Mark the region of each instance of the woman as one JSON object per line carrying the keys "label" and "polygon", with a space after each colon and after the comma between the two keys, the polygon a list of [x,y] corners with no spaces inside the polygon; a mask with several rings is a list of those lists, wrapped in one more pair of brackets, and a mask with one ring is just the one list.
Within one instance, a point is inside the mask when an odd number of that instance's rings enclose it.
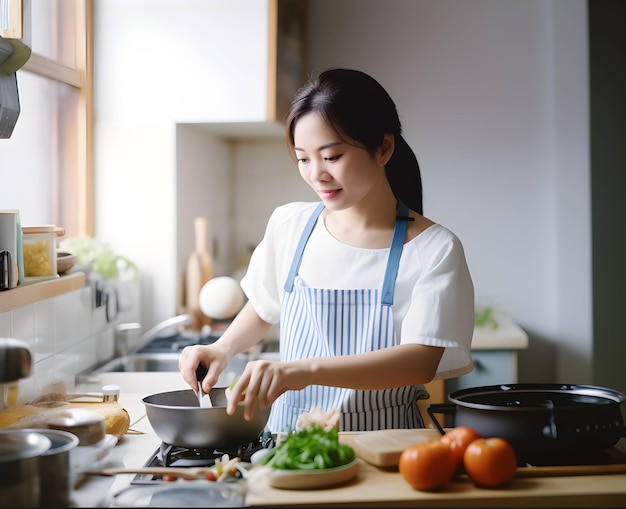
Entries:
{"label": "woman", "polygon": [[179,363],[184,380],[197,392],[196,369],[200,363],[208,369],[202,388],[209,391],[232,356],[258,343],[273,323],[280,323],[280,361],[252,360],[233,388],[226,412],[233,414],[238,401],[243,397],[244,417],[250,419],[255,409],[272,406],[268,426],[273,433],[294,430],[298,416],[315,408],[341,410],[340,430],[347,431],[423,427],[416,400],[428,397],[422,385],[436,378],[449,378],[469,372],[473,368],[469,353],[474,321],[474,292],[462,245],[453,233],[423,216],[421,178],[417,159],[401,135],[401,127],[395,105],[385,90],[371,76],[356,70],[333,69],[323,72],[297,93],[287,117],[287,139],[303,179],[318,195],[321,202],[296,202],[277,207],[269,220],[263,240],[255,250],[241,285],[249,300],[219,340],[211,345],[184,348]]}

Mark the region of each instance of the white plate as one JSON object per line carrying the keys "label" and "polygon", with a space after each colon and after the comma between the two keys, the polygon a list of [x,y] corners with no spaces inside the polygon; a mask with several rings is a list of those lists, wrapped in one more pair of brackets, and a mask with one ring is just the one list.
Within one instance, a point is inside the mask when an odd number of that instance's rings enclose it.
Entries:
{"label": "white plate", "polygon": [[356,477],[359,469],[359,464],[357,458],[350,463],[339,467],[324,469],[306,471],[300,470],[288,470],[272,469],[269,475],[269,483],[271,487],[282,489],[305,489],[326,487],[346,482]]}
{"label": "white plate", "polygon": [[76,447],[70,451],[70,460],[72,485],[76,486],[82,482],[85,477],[84,472],[90,470],[98,470],[102,468],[108,460],[115,445],[117,445],[118,440],[116,436],[107,433],[104,438],[96,444]]}

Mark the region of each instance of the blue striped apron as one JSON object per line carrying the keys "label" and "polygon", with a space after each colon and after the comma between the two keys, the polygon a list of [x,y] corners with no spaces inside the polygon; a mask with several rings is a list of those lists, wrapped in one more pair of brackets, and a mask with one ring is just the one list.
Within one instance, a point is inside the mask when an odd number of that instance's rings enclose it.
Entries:
{"label": "blue striped apron", "polygon": [[[311,216],[299,241],[286,282],[280,322],[280,345],[281,359],[286,361],[306,358],[358,354],[390,347],[396,344],[392,312],[394,287],[406,232],[408,208],[400,202],[392,241],[383,282],[382,289],[355,289],[351,290],[307,288],[297,274],[306,244],[324,206],[321,202]],[[325,411],[336,408],[341,410],[340,431],[365,431],[383,429],[400,429],[425,427],[416,403],[418,399],[428,398],[428,394],[422,385],[371,391],[355,390],[346,388],[312,385],[300,390],[285,391],[273,404],[267,427],[274,433],[294,431],[298,416],[317,407]]]}

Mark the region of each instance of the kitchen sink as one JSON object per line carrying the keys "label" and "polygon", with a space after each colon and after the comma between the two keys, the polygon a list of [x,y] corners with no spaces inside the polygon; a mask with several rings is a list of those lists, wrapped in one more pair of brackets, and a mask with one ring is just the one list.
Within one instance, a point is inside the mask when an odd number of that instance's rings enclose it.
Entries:
{"label": "kitchen sink", "polygon": [[[193,344],[212,344],[220,337],[221,331],[198,334],[174,332],[167,334],[171,329],[186,324],[189,320],[188,315],[180,315],[164,322],[146,333],[141,340],[139,349],[115,357],[99,365],[92,367],[76,376],[75,385],[85,391],[100,390],[103,385],[111,384],[121,386],[124,392],[147,392],[153,390],[171,390],[188,388],[179,371],[179,358],[184,347]],[[270,342],[251,351],[235,355],[220,375],[216,387],[227,387],[243,372],[249,360],[263,358],[271,360],[279,360],[279,353],[275,349],[277,342]],[[136,324],[127,324],[120,328],[116,337],[116,352],[127,352],[129,344],[125,333],[129,330],[136,328]]]}
{"label": "kitchen sink", "polygon": [[[169,353],[160,352],[158,353],[135,353],[115,358],[88,373],[90,375],[97,375],[102,373],[117,372],[178,372],[180,353],[173,352]],[[246,354],[239,354],[233,357],[224,371],[227,372],[235,372],[237,377],[243,370],[250,357]]]}
{"label": "kitchen sink", "polygon": [[112,359],[105,364],[90,372],[90,374],[97,374],[105,372],[137,372],[156,371],[160,372],[167,371],[178,371],[178,365],[180,354],[176,353],[136,353]]}
{"label": "kitchen sink", "polygon": [[[119,386],[123,393],[148,393],[175,390],[187,389],[188,387],[180,374],[178,366],[179,353],[171,352],[169,353],[135,353],[115,358],[100,366],[76,376],[76,386],[83,391],[99,391],[105,385],[111,384]],[[233,357],[228,365],[221,374],[215,386],[219,387],[227,387],[242,373],[250,357],[246,354],[240,354]]]}
{"label": "kitchen sink", "polygon": [[[96,375],[101,373],[116,372],[179,372],[179,360],[180,354],[175,352],[169,353],[159,352],[161,353],[135,353],[113,359],[98,367],[89,371],[87,375]],[[258,359],[279,360],[279,356],[278,352],[263,352],[259,353],[243,353],[236,355],[232,358],[224,371],[233,371],[239,374],[244,370],[246,364],[249,360]]]}
{"label": "kitchen sink", "polygon": [[[171,352],[149,353],[135,353],[115,358],[98,367],[89,370],[76,376],[76,385],[87,391],[99,390],[103,385],[112,384],[123,386],[125,392],[145,392],[165,386],[161,390],[171,390],[187,388],[186,384],[179,373],[178,362],[181,353]],[[278,360],[279,356],[278,352],[256,352],[254,353],[242,353],[234,356],[221,374],[215,386],[220,387],[228,387],[243,371],[248,360],[263,358],[270,360]]]}

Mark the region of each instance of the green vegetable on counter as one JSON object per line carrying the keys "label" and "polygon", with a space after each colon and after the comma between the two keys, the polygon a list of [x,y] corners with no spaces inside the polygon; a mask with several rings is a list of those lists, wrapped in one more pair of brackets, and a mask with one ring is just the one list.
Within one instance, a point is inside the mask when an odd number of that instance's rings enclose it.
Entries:
{"label": "green vegetable on counter", "polygon": [[309,428],[290,433],[284,441],[270,451],[261,463],[275,469],[288,470],[311,470],[333,468],[348,464],[355,459],[355,453],[351,446],[339,443],[339,435],[336,427],[325,432],[318,424]]}
{"label": "green vegetable on counter", "polygon": [[475,311],[475,326],[483,326],[491,325],[494,330],[498,328],[499,324],[494,317],[494,309],[488,306],[480,311]]}

